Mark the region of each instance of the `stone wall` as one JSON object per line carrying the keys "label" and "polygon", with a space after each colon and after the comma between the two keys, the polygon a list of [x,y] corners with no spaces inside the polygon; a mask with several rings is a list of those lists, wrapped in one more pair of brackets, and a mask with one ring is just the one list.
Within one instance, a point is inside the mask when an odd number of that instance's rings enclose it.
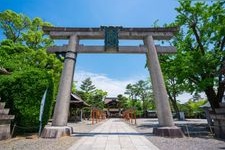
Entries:
{"label": "stone wall", "polygon": [[218,139],[219,138],[225,139],[225,107],[223,106],[220,107],[222,108],[216,108],[215,111],[217,113],[213,114],[210,114],[211,118],[213,119],[214,123],[212,127],[214,128],[215,135]]}
{"label": "stone wall", "polygon": [[10,110],[5,108],[5,104],[4,102],[0,102],[0,140],[4,140],[10,138],[11,136],[10,132],[10,128],[11,120],[15,119],[14,118],[14,115],[8,115],[9,111]]}

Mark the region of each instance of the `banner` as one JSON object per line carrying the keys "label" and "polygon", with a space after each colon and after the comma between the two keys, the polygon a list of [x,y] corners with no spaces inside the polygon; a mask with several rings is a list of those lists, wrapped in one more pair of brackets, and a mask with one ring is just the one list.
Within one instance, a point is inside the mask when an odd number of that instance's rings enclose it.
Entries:
{"label": "banner", "polygon": [[45,102],[46,99],[47,89],[46,89],[42,98],[40,109],[39,121],[40,121],[41,123],[43,114]]}

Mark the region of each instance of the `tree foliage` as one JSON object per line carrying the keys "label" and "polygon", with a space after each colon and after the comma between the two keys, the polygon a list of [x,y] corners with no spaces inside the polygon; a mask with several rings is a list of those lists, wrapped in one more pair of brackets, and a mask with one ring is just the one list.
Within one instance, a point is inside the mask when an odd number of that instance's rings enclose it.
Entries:
{"label": "tree foliage", "polygon": [[0,13],[0,27],[2,30],[6,38],[11,40],[16,43],[20,43],[26,46],[35,50],[43,48],[50,46],[53,42],[50,38],[46,37],[41,29],[44,26],[51,26],[51,24],[47,22],[45,22],[40,18],[37,17],[31,20],[30,18],[22,14],[17,14],[17,13],[10,10],[6,10],[6,11]]}
{"label": "tree foliage", "polygon": [[6,11],[0,13],[0,26],[2,30],[3,28],[3,32],[7,39],[9,39],[13,41],[13,42],[17,42],[21,41],[22,32],[27,29],[30,24],[31,23],[29,18],[28,17],[23,15],[24,14],[18,14],[10,10],[6,10]]}
{"label": "tree foliage", "polygon": [[178,70],[180,66],[176,64],[179,63],[176,59],[176,56],[169,54],[167,55],[161,55],[160,57],[160,61],[163,74],[166,88],[170,102],[174,111],[175,111],[176,115],[179,121],[180,117],[180,109],[179,111],[177,96],[181,94],[186,90],[185,85],[185,83],[179,81],[178,74],[177,70]]}
{"label": "tree foliage", "polygon": [[45,107],[44,111],[43,124],[46,124],[51,114],[52,107],[53,101],[55,98],[58,86],[59,79],[62,67],[62,63],[57,59],[54,54],[48,54],[45,48],[53,43],[48,37],[45,37],[41,27],[50,23],[43,22],[40,18],[31,19],[23,14],[18,14],[10,10],[5,11],[0,13],[0,29],[4,34],[6,38],[1,41],[0,46],[0,65],[8,70],[12,74],[5,76],[1,76],[0,81],[0,95],[3,101],[6,101],[7,107],[9,107],[11,111],[10,113],[15,115],[15,123],[21,126],[30,127],[37,127],[40,107],[40,103],[45,90],[48,88],[47,98]]}
{"label": "tree foliage", "polygon": [[91,78],[86,78],[82,83],[80,87],[81,90],[76,90],[76,92],[80,97],[81,95],[81,98],[87,102],[90,106],[99,108],[103,109],[104,107],[104,102],[103,100],[104,98],[107,94],[108,93],[100,89],[96,89],[95,85],[92,84]]}
{"label": "tree foliage", "polygon": [[81,90],[87,93],[93,92],[96,88],[92,83],[91,78],[87,78],[83,81],[82,82],[82,83],[80,87]]}
{"label": "tree foliage", "polygon": [[39,113],[42,96],[48,87],[48,91],[43,116],[43,124],[46,124],[51,114],[53,98],[54,96],[54,85],[52,76],[46,72],[41,71],[40,69],[34,68],[30,68],[29,70],[16,72],[9,76],[4,76],[0,78],[0,91],[2,99],[7,102],[7,107],[9,107],[12,114],[15,114],[16,118],[15,119],[15,123],[19,126],[27,127],[32,130],[38,129],[39,121]]}
{"label": "tree foliage", "polygon": [[120,93],[117,97],[119,103],[119,107],[125,109],[129,108],[128,105],[128,98],[124,96],[121,94]]}
{"label": "tree foliage", "polygon": [[221,102],[224,93],[225,85],[224,77],[225,61],[224,45],[225,45],[225,27],[221,25],[225,23],[225,11],[224,2],[219,1],[209,2],[200,2],[184,1],[180,1],[180,6],[176,8],[178,14],[175,21],[172,25],[180,26],[180,31],[176,36],[173,42],[177,49],[177,55],[172,57],[172,59],[167,59],[167,62],[173,62],[172,67],[173,67],[172,71],[176,77],[176,84],[185,84],[185,90],[189,92],[194,92],[198,93],[204,91],[213,109],[219,107],[219,102]]}
{"label": "tree foliage", "polygon": [[181,111],[185,113],[185,117],[188,118],[200,118],[204,117],[204,112],[202,108],[200,106],[204,105],[207,101],[208,100],[201,99],[197,101],[192,100],[190,99],[189,101],[183,104],[179,104],[178,106]]}
{"label": "tree foliage", "polygon": [[128,84],[126,87],[126,89],[125,94],[129,95],[129,99],[131,100],[132,107],[135,107],[137,101],[142,101],[142,105],[141,110],[145,117],[148,109],[155,109],[155,105],[153,99],[152,86],[151,88],[150,81],[146,80],[147,81],[141,80],[140,80],[134,84]]}

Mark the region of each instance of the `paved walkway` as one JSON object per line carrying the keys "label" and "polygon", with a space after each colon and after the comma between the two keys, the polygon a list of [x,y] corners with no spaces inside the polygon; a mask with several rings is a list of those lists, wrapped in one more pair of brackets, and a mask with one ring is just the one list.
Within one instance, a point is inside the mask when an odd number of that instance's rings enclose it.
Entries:
{"label": "paved walkway", "polygon": [[82,138],[76,142],[67,150],[160,150],[155,146],[140,133],[139,133],[130,127],[120,119],[110,119],[104,123],[93,130],[89,133],[82,133],[79,135],[83,137]]}

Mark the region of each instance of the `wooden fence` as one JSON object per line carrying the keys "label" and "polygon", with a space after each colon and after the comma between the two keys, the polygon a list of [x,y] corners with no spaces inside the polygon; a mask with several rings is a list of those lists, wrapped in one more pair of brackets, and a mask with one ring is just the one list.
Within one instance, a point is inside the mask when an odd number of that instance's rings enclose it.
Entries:
{"label": "wooden fence", "polygon": [[128,109],[124,111],[123,112],[123,117],[125,120],[126,121],[132,124],[134,124],[132,123],[136,124],[136,113],[135,109]]}
{"label": "wooden fence", "polygon": [[106,115],[104,111],[100,109],[96,108],[92,108],[91,111],[91,115],[92,125],[95,123],[97,123],[105,119],[106,119]]}

